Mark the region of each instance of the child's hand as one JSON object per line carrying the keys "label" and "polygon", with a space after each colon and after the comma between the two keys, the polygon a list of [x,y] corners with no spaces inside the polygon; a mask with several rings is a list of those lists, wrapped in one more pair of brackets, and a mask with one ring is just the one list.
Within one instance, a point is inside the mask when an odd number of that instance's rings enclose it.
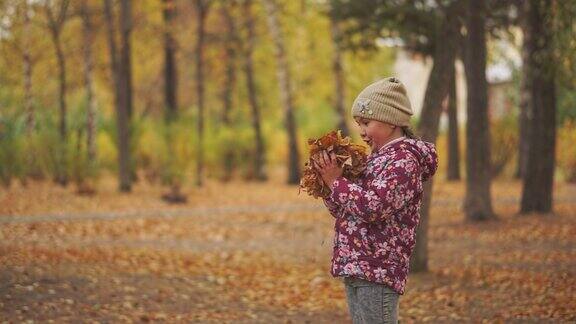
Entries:
{"label": "child's hand", "polygon": [[316,168],[320,173],[325,184],[330,187],[335,180],[342,175],[343,171],[341,167],[338,164],[334,153],[329,154],[325,151],[315,154],[312,159]]}

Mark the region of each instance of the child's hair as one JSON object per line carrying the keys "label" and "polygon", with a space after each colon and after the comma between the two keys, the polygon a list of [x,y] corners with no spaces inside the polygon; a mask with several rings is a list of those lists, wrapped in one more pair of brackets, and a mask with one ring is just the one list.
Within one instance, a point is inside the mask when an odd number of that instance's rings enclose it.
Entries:
{"label": "child's hair", "polygon": [[412,139],[420,139],[420,137],[418,137],[410,127],[411,126],[402,126],[401,128],[405,137]]}

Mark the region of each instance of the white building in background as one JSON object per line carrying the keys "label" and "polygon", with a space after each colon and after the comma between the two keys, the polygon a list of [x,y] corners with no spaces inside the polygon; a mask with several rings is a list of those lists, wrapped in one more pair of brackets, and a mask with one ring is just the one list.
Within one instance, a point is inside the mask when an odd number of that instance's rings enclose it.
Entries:
{"label": "white building in background", "polygon": [[394,64],[394,73],[404,84],[411,102],[411,104],[416,116],[419,116],[421,111],[428,77],[432,66],[432,59],[421,56],[412,55],[404,50],[399,49],[397,52],[396,60]]}
{"label": "white building in background", "polygon": [[[420,55],[414,55],[399,48],[394,66],[394,76],[398,77],[405,85],[414,111],[416,116],[420,116],[421,111],[428,79],[432,66],[432,59],[424,57]],[[509,95],[510,91],[516,91],[513,87],[512,80],[513,74],[509,64],[501,62],[487,67],[488,93],[488,99],[489,113],[492,118],[499,118],[511,112],[514,107]],[[462,62],[458,61],[456,65],[457,74],[458,118],[459,124],[464,124],[466,120],[466,99],[467,94],[465,74],[464,68]],[[519,56],[515,50],[509,47],[503,51],[505,51],[515,66],[520,66],[520,60]],[[442,113],[440,123],[441,129],[447,126],[447,115]]]}
{"label": "white building in background", "polygon": [[[394,65],[394,74],[405,84],[415,115],[420,116],[429,75],[432,68],[432,59],[419,55],[415,55],[399,49],[397,53],[396,61]],[[466,119],[466,81],[462,64],[459,61],[456,65],[457,73],[458,119],[460,124],[464,123]],[[446,127],[447,123],[447,118],[446,114],[441,115],[440,128]]]}
{"label": "white building in background", "polygon": [[491,117],[496,119],[504,117],[514,112],[514,103],[512,99],[512,92],[516,91],[519,92],[519,89],[514,89],[513,76],[513,72],[509,65],[502,63],[497,63],[499,64],[492,65],[487,68],[487,79],[489,84],[488,93],[488,108]]}

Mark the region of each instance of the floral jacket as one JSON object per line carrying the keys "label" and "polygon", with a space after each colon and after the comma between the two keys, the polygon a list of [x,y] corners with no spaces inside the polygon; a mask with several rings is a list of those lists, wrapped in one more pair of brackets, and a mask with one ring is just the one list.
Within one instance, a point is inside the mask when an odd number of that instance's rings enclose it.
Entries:
{"label": "floral jacket", "polygon": [[436,171],[438,162],[434,144],[415,139],[401,138],[386,145],[369,155],[364,175],[354,182],[343,177],[336,178],[331,187],[332,195],[323,200],[332,215],[336,218],[333,256],[331,272],[333,276],[350,276],[387,285],[399,294],[403,294],[409,269],[409,261],[415,245],[415,235],[420,216],[420,209],[423,190],[423,182],[430,178]]}

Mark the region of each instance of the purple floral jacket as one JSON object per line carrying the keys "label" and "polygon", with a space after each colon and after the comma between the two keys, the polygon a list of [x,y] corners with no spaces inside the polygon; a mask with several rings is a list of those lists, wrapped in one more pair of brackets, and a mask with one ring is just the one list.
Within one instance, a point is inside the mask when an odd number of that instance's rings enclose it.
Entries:
{"label": "purple floral jacket", "polygon": [[402,138],[391,142],[369,155],[366,169],[358,180],[352,181],[342,177],[337,178],[332,185],[332,195],[323,200],[332,215],[336,218],[333,256],[331,274],[336,277],[343,276],[354,277],[387,285],[399,294],[403,294],[409,268],[409,261],[415,245],[415,235],[420,216],[420,209],[423,190],[423,182],[430,178],[436,171],[438,162],[434,144],[414,139]]}

